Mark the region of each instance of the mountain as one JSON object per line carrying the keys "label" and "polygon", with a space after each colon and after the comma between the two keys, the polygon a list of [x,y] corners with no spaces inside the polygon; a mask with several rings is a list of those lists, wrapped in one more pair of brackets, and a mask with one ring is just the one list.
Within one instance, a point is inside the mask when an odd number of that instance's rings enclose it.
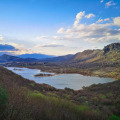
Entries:
{"label": "mountain", "polygon": [[[34,67],[35,68],[39,68],[45,71],[55,72],[57,73],[61,73],[61,69],[62,69],[62,73],[79,73],[85,75],[93,75],[103,77],[108,77],[118,79],[120,79],[120,43],[113,43],[104,47],[103,49],[99,50],[100,49],[94,50],[86,50],[82,52],[80,52],[74,55],[63,56],[51,59],[46,59],[46,60],[48,63],[44,64],[41,68],[41,65],[40,64],[36,64]],[[48,62],[53,62],[57,65],[49,65],[52,64]],[[59,63],[55,62],[57,61],[59,61]],[[33,68],[32,67],[30,64],[31,68]]]}
{"label": "mountain", "polygon": [[[97,49],[98,50],[86,50],[82,52],[76,53],[75,55],[69,54],[70,55],[60,56],[56,57],[42,54],[25,54],[18,56],[20,57],[16,56],[14,56],[3,54],[5,55],[0,56],[0,60],[1,64],[3,62],[61,62],[68,65],[71,64],[69,65],[74,65],[76,66],[81,65],[81,66],[85,65],[89,66],[91,63],[91,65],[96,64],[96,66],[101,64],[117,64],[119,63],[120,65],[120,43],[113,43],[111,44],[110,44],[106,46],[101,50]],[[34,58],[39,58],[37,59]]]}
{"label": "mountain", "polygon": [[78,54],[75,54],[72,60],[72,61],[76,61],[81,62],[86,61],[90,59],[94,58],[100,55],[101,51],[102,50],[85,50],[85,51],[77,53]]}
{"label": "mountain", "polygon": [[[41,56],[41,59],[38,59],[33,58],[32,59],[32,55],[28,54],[29,58],[25,55],[22,56],[21,54],[22,57],[7,55],[8,54],[4,54],[0,56],[0,63],[11,62],[62,62],[72,59],[73,55],[69,55],[56,57],[48,56],[46,54],[46,57],[50,57],[52,58],[47,58],[43,59]],[[37,56],[35,53],[34,56],[35,54],[34,58],[36,56],[36,58],[38,57],[39,58],[40,58],[40,55]],[[43,57],[45,57],[44,54]]]}
{"label": "mountain", "polygon": [[75,62],[84,64],[89,63],[107,63],[105,64],[111,63],[109,64],[116,63],[120,63],[120,43],[113,43],[111,44],[110,44],[106,46],[101,50],[97,49],[99,50],[86,50],[82,52],[80,52],[74,55],[74,57],[69,61],[72,62],[74,63]]}
{"label": "mountain", "polygon": [[29,58],[42,59],[55,57],[51,55],[39,54],[35,53],[33,54],[23,54],[18,56],[18,57],[23,58]]}
{"label": "mountain", "polygon": [[105,46],[103,50],[104,50],[104,53],[107,53],[113,51],[120,51],[120,43],[112,43],[112,44]]}
{"label": "mountain", "polygon": [[120,43],[112,43],[112,44],[105,46],[101,51],[100,49],[94,50],[85,50],[82,52],[76,53],[75,55],[69,54],[71,55],[60,56],[51,58],[43,59],[42,62],[64,62],[68,64],[75,63],[81,63],[79,64],[83,63],[85,64],[86,63],[99,63],[103,62],[101,63],[106,62],[106,63],[109,62],[107,63],[113,62],[111,63],[115,62],[118,62],[119,61],[120,63]]}
{"label": "mountain", "polygon": [[0,63],[11,62],[38,62],[39,60],[31,58],[26,59],[17,57],[15,56],[8,55],[6,54],[2,54],[4,55],[0,56]]}
{"label": "mountain", "polygon": [[0,52],[0,56],[5,55],[3,54],[11,55],[13,55],[8,52]]}
{"label": "mountain", "polygon": [[69,55],[61,56],[50,58],[44,59],[40,61],[47,62],[63,62],[68,61],[72,59],[74,55],[70,54]]}

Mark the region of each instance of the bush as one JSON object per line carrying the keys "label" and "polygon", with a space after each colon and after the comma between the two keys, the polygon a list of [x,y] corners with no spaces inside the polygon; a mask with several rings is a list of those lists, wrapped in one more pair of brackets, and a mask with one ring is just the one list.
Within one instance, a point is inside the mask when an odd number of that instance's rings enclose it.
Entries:
{"label": "bush", "polygon": [[0,86],[0,120],[2,119],[4,111],[6,107],[7,99],[8,97],[7,92],[4,88]]}
{"label": "bush", "polygon": [[120,117],[116,116],[117,115],[112,115],[110,118],[110,120],[120,120]]}
{"label": "bush", "polygon": [[101,94],[98,96],[102,99],[106,99],[106,96],[102,94]]}

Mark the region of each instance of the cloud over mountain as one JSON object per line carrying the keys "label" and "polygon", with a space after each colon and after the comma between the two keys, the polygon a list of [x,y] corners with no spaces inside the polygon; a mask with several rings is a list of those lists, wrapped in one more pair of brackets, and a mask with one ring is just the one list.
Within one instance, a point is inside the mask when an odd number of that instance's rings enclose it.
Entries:
{"label": "cloud over mountain", "polygon": [[6,44],[0,44],[0,51],[16,51],[17,50],[14,46]]}

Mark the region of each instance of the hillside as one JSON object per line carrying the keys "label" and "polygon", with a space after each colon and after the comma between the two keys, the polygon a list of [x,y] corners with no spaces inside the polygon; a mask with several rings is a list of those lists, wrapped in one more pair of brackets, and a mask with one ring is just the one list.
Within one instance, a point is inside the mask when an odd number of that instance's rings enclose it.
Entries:
{"label": "hillside", "polygon": [[101,52],[101,50],[85,50],[85,51],[75,54],[72,60],[72,61],[83,62],[97,57],[100,56]]}
{"label": "hillside", "polygon": [[4,55],[0,56],[0,63],[14,62],[38,62],[39,60],[32,58],[25,58],[27,59],[17,57],[15,56],[8,55],[6,54],[2,54]]}
{"label": "hillside", "polygon": [[120,43],[115,43],[108,45],[103,48],[103,50],[86,50],[82,52],[76,54],[72,60],[71,61],[71,62],[86,63],[101,63],[99,64],[103,63],[106,64],[104,63],[110,64],[119,63],[120,65]]}
{"label": "hillside", "polygon": [[56,89],[48,85],[44,84],[38,84],[33,81],[28,80],[23,78],[4,68],[0,67],[0,119],[3,120],[9,119],[12,120],[24,120],[29,119],[34,120],[38,119],[47,120],[96,120],[119,120],[120,110],[119,111],[120,105],[120,80],[110,83],[105,84],[93,85],[89,87],[87,87],[82,90],[75,91],[71,89],[67,88],[63,90]]}

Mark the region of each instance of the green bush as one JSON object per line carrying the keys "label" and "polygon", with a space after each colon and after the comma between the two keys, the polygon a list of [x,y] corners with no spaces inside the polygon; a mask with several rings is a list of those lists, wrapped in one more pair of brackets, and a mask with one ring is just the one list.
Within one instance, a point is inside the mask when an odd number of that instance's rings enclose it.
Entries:
{"label": "green bush", "polygon": [[33,87],[35,86],[35,83],[30,83],[29,85]]}
{"label": "green bush", "polygon": [[110,120],[120,120],[120,117],[116,116],[117,115],[112,115],[110,118]]}
{"label": "green bush", "polygon": [[6,106],[8,95],[7,97],[7,92],[4,88],[0,86],[0,120],[3,120],[3,115],[5,108],[6,110]]}
{"label": "green bush", "polygon": [[102,94],[101,94],[98,96],[102,99],[106,99],[106,96]]}
{"label": "green bush", "polygon": [[1,106],[5,105],[7,100],[7,92],[4,88],[0,86],[0,109],[1,107]]}

